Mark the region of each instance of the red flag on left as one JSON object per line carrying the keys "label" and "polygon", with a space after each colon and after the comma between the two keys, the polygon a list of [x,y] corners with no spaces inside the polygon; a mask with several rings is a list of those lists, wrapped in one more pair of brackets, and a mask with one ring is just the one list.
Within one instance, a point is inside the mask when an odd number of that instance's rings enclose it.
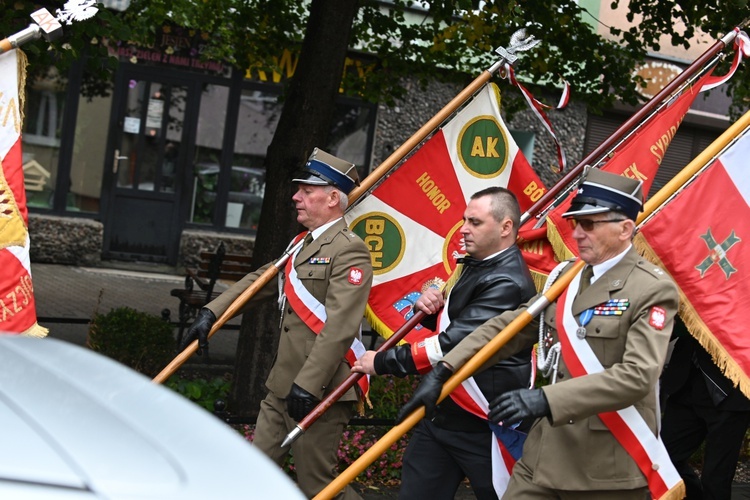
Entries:
{"label": "red flag on left", "polygon": [[38,337],[47,336],[47,329],[37,325],[36,311],[30,267],[28,221],[21,152],[22,102],[26,62],[25,55],[16,49],[0,55],[0,270],[0,333],[20,334]]}

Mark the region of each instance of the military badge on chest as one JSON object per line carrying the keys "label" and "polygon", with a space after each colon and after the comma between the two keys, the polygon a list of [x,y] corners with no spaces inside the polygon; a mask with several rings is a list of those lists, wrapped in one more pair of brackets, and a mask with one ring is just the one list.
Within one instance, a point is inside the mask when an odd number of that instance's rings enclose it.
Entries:
{"label": "military badge on chest", "polygon": [[579,326],[576,331],[576,334],[579,339],[584,339],[587,333],[586,326],[594,316],[621,316],[628,308],[630,304],[628,299],[625,298],[621,299],[611,299],[592,308],[586,310],[579,316],[578,321]]}
{"label": "military badge on chest", "polygon": [[328,257],[314,257],[309,259],[309,264],[317,265],[324,264],[322,265],[330,264],[332,258]]}

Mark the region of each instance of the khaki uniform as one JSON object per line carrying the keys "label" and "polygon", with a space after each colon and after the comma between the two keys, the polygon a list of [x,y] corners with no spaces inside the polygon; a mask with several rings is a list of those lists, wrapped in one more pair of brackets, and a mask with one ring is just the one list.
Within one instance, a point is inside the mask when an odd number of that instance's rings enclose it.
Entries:
{"label": "khaki uniform", "polygon": [[[254,444],[280,465],[290,449],[279,447],[284,438],[297,424],[286,413],[283,400],[294,383],[320,399],[337,387],[351,372],[345,356],[359,332],[372,280],[372,270],[369,252],[362,240],[348,229],[344,220],[340,219],[306,247],[299,252],[293,264],[304,287],[321,303],[325,305],[327,320],[321,333],[317,335],[307,327],[287,302],[282,312],[280,338],[277,354],[266,384],[270,392],[262,404],[256,430]],[[357,393],[351,388],[330,410],[291,445],[299,484],[306,495],[313,496],[334,479],[338,461],[336,453],[344,426],[353,414]],[[236,298],[262,274],[270,264],[248,275],[206,306],[218,317]],[[277,298],[279,274],[258,292],[239,313],[244,312],[259,301]],[[362,272],[359,284],[349,278],[352,267]],[[357,496],[349,487],[347,495]]]}
{"label": "khaki uniform", "polygon": [[[583,311],[612,299],[629,299],[629,306],[621,316],[594,315],[586,329],[586,339],[604,368],[603,372],[572,379],[563,359],[559,363],[558,383],[543,387],[551,412],[551,417],[538,419],[530,430],[521,458],[514,469],[506,498],[522,498],[526,487],[519,484],[525,476],[532,486],[562,491],[598,490],[605,499],[607,491],[643,489],[647,481],[634,462],[596,414],[603,412],[614,411],[633,405],[656,435],[659,421],[656,387],[663,365],[678,303],[678,292],[672,280],[662,270],[640,257],[632,247],[617,264],[601,276],[574,300],[572,313],[577,317]],[[455,367],[460,367],[501,330],[523,311],[524,307],[490,319],[445,356],[444,360]],[[494,363],[538,340],[538,317],[507,343],[489,363]],[[557,307],[556,301],[545,309],[545,321],[556,342],[555,324]],[[666,319],[661,330],[650,324],[650,314],[654,306],[666,310]],[[526,473],[517,475],[519,467]]]}

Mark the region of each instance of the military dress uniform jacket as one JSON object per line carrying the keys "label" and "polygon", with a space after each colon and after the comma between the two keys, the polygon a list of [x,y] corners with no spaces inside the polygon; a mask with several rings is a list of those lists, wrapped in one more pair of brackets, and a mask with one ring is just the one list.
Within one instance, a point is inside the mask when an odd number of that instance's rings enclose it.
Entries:
{"label": "military dress uniform jacket", "polygon": [[[282,312],[280,338],[277,354],[266,382],[267,388],[279,398],[286,398],[293,382],[321,400],[350,374],[350,368],[344,357],[359,333],[372,281],[372,268],[369,252],[362,240],[348,228],[344,220],[340,219],[297,254],[293,264],[304,287],[325,307],[327,319],[322,331],[317,335],[304,323],[287,301]],[[206,306],[218,317],[250,285],[272,264],[267,264],[239,281]],[[284,276],[280,273],[254,295],[238,313],[243,313],[258,302],[278,298],[278,280]],[[358,398],[353,387],[342,397],[341,401],[352,401]],[[351,279],[352,268],[361,270],[361,280]]]}
{"label": "military dress uniform jacket", "polygon": [[[449,351],[485,321],[505,311],[514,309],[535,295],[536,289],[518,245],[512,245],[500,254],[481,261],[466,256],[463,261],[463,269],[459,279],[449,293],[448,308],[449,326],[438,334],[438,340],[444,353]],[[488,401],[509,390],[528,386],[531,374],[530,351],[529,347],[473,377]],[[438,406],[433,423],[441,427],[456,430],[488,431],[486,420],[482,420],[459,407],[451,398],[447,398]],[[375,367],[378,374],[392,374],[400,377],[418,373],[409,344],[376,354]],[[436,330],[438,314],[427,316],[422,324],[431,329]]]}
{"label": "military dress uniform jacket", "polygon": [[[524,446],[522,460],[533,472],[533,482],[544,487],[563,490],[614,490],[646,487],[647,482],[634,461],[620,445],[597,415],[602,412],[615,411],[633,405],[656,435],[659,421],[656,387],[663,365],[678,303],[678,292],[672,280],[660,269],[644,259],[631,247],[620,262],[603,274],[573,301],[573,313],[577,317],[583,311],[614,299],[627,299],[630,303],[622,315],[594,315],[586,327],[586,339],[604,368],[602,372],[572,379],[563,359],[559,363],[558,383],[543,387],[551,412],[551,417],[538,419],[533,425]],[[510,311],[488,321],[447,354],[443,360],[458,368],[524,310],[533,300],[516,311]],[[490,362],[494,362],[538,341],[538,318],[536,318],[502,348]],[[545,322],[556,342],[558,337],[555,324],[558,303],[554,302],[545,309]],[[663,309],[667,314],[662,323],[653,326],[654,307]]]}

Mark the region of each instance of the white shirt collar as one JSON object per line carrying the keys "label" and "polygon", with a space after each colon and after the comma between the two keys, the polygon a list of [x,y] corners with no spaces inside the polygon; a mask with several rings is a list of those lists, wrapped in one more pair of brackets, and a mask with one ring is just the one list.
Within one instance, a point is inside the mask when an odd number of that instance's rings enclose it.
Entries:
{"label": "white shirt collar", "polygon": [[506,247],[506,248],[499,251],[481,260],[488,260],[493,258],[499,255],[511,247]]}
{"label": "white shirt collar", "polygon": [[592,266],[593,275],[591,279],[592,284],[602,275],[607,271],[619,263],[632,246],[630,243],[627,248],[622,252],[614,257],[601,263]]}
{"label": "white shirt collar", "polygon": [[340,217],[321,226],[312,231],[311,232],[314,241],[317,238],[321,235],[330,227],[341,219],[341,217]]}

